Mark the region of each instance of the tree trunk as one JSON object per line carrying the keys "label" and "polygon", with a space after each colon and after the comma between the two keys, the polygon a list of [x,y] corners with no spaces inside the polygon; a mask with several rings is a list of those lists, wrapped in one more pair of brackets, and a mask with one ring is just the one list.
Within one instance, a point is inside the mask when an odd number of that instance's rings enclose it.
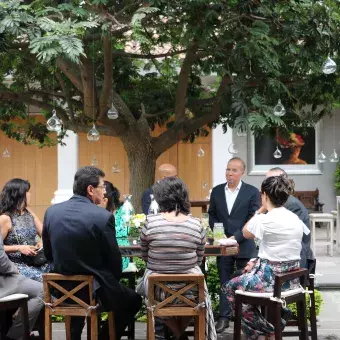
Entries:
{"label": "tree trunk", "polygon": [[123,141],[124,147],[127,153],[129,164],[130,175],[129,192],[132,196],[132,202],[137,214],[142,212],[141,204],[141,200],[143,192],[154,184],[155,174],[156,160],[157,158],[150,146],[145,140],[145,137],[142,141],[139,138],[132,141],[131,136]]}

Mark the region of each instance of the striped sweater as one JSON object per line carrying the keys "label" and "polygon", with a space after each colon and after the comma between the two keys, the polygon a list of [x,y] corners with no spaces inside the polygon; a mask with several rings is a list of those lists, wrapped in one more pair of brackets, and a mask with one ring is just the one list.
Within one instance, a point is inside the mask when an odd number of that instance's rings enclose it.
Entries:
{"label": "striped sweater", "polygon": [[166,220],[161,214],[148,215],[145,226],[142,230],[141,235],[141,241],[142,257],[147,263],[147,268],[158,273],[183,273],[202,263],[206,239],[205,232],[200,223],[200,220],[190,216],[188,220],[183,222],[174,222]]}

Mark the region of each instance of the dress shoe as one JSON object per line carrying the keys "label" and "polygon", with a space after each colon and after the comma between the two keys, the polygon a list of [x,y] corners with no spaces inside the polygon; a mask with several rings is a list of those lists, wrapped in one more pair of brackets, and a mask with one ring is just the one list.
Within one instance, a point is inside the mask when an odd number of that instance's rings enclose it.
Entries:
{"label": "dress shoe", "polygon": [[222,319],[220,318],[216,324],[215,328],[217,333],[221,333],[227,328],[229,328],[229,320],[227,319]]}

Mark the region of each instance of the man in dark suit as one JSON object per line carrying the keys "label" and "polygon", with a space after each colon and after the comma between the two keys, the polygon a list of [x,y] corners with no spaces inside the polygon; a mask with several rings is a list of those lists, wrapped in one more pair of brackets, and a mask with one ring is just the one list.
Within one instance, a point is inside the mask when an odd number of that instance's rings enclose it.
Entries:
{"label": "man in dark suit", "polygon": [[[170,164],[162,164],[158,169],[158,174],[160,179],[167,178],[165,177],[177,176],[177,171],[176,167]],[[145,215],[148,215],[148,211],[151,203],[151,197],[152,191],[150,187],[143,192],[141,201],[142,203],[142,210]]]}
{"label": "man in dark suit", "polygon": [[[74,195],[70,200],[53,206],[47,209],[44,220],[43,233],[43,240],[45,255],[52,264],[52,272],[68,275],[81,274],[86,274],[95,276],[94,292],[96,299],[105,310],[115,312],[116,338],[120,339],[125,328],[131,322],[141,306],[141,297],[132,290],[119,283],[122,269],[121,256],[115,235],[115,220],[113,214],[98,206],[103,200],[105,191],[104,178],[104,172],[94,167],[88,166],[79,169],[75,176],[73,189]],[[84,317],[73,317],[71,323],[71,332],[72,340],[80,340],[82,329],[84,325]]]}
{"label": "man in dark suit", "polygon": [[[244,239],[242,229],[249,219],[253,216],[260,206],[260,195],[258,189],[241,181],[241,177],[245,174],[245,164],[243,160],[237,157],[233,157],[228,163],[226,170],[226,175],[227,183],[222,184],[214,187],[210,195],[209,218],[209,226],[213,229],[216,222],[223,223],[225,235],[228,237],[233,238],[238,242],[240,250],[238,256],[229,256],[217,258],[217,263],[221,286],[229,280],[236,269],[239,270],[245,267],[250,258],[256,255],[256,248],[253,240]],[[220,301],[219,318],[216,327],[217,333],[222,333],[224,329],[229,327],[229,319],[231,311],[229,311],[224,295],[221,292]]]}

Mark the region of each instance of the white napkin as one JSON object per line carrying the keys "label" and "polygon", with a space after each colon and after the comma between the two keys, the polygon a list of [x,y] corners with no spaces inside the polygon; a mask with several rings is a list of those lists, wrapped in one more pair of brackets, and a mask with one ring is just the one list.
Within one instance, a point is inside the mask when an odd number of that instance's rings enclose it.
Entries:
{"label": "white napkin", "polygon": [[237,243],[238,242],[234,239],[227,238],[223,238],[217,241],[220,245],[227,246],[236,245]]}

